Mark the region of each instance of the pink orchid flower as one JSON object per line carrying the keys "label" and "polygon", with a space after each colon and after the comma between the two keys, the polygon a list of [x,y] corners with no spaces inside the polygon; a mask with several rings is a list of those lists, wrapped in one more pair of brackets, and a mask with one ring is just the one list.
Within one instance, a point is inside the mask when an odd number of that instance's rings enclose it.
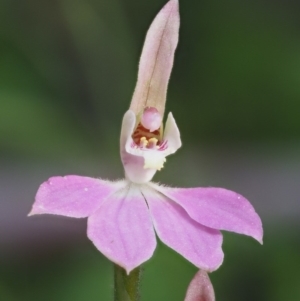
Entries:
{"label": "pink orchid flower", "polygon": [[51,178],[40,186],[30,215],[47,213],[79,218],[88,217],[87,235],[101,253],[112,261],[125,269],[128,273],[151,257],[156,247],[156,233],[162,242],[179,253],[199,268],[209,271],[217,269],[223,261],[221,229],[251,236],[260,242],[262,241],[262,225],[259,217],[249,202],[239,194],[222,188],[171,188],[150,182],[157,170],[162,169],[166,156],[175,152],[181,145],[180,134],[173,116],[170,112],[163,131],[162,118],[164,111],[167,87],[173,63],[174,55],[178,40],[179,23],[178,0],[170,0],[157,15],[147,34],[140,61],[137,83],[129,111],[125,113],[122,125],[120,144],[121,157],[125,171],[126,179],[114,182],[93,178],[73,175]]}

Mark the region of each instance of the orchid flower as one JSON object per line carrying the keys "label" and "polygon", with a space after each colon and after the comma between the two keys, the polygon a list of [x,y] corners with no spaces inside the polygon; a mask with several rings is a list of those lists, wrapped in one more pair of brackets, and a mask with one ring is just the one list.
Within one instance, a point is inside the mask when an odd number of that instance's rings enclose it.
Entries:
{"label": "orchid flower", "polygon": [[221,265],[223,258],[221,229],[247,235],[261,242],[263,234],[261,220],[249,202],[240,194],[221,188],[172,188],[150,182],[157,170],[162,168],[168,155],[175,153],[181,145],[180,134],[174,118],[170,112],[164,128],[162,124],[168,83],[174,59],[174,55],[178,40],[179,23],[178,0],[170,0],[157,15],[148,31],[140,60],[137,84],[129,110],[125,113],[122,124],[120,144],[121,157],[125,172],[125,179],[115,182],[100,179],[74,175],[50,178],[39,187],[30,215],[39,214],[54,214],[77,218],[88,218],[87,235],[99,251],[112,261],[129,272],[151,258],[156,247],[156,235],[165,244],[179,253],[196,266],[207,271],[213,271]]}

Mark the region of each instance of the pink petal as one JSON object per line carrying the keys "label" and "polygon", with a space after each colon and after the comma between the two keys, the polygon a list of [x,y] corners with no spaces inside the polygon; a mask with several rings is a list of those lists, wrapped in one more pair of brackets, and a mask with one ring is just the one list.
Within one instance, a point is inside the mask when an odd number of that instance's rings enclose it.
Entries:
{"label": "pink petal", "polygon": [[223,253],[221,248],[222,240],[222,236],[220,232],[216,230],[208,228],[196,222],[188,216],[188,214],[177,204],[150,187],[143,186],[142,191],[147,201],[152,217],[154,226],[157,234],[164,243],[182,255],[191,262],[198,267],[208,271],[212,271],[218,268],[221,264],[223,260]]}
{"label": "pink petal", "polygon": [[133,111],[138,114],[147,106],[156,108],[163,117],[166,98],[167,88],[168,83],[173,64],[174,54],[178,41],[179,21],[178,0],[171,0],[159,12],[148,30],[140,60],[137,84],[134,93],[130,108]]}
{"label": "pink petal", "polygon": [[156,189],[183,207],[192,219],[206,226],[214,229],[225,230],[247,235],[251,236],[262,243],[263,230],[261,220],[248,200],[236,193],[222,188],[190,188],[186,189],[182,188],[169,188],[160,186],[153,184]]}
{"label": "pink petal", "polygon": [[175,153],[181,146],[182,145],[180,135],[180,133],[172,113],[169,113],[168,116],[165,127],[163,140],[167,141],[167,147],[165,151],[165,156]]}
{"label": "pink petal", "polygon": [[191,282],[188,288],[186,296],[184,300],[185,301],[215,301],[215,296],[214,292],[213,287],[207,273],[203,270],[199,270],[194,277]]}
{"label": "pink petal", "polygon": [[55,214],[79,218],[86,217],[93,213],[109,195],[124,185],[123,182],[115,182],[115,183],[94,178],[71,175],[63,177],[53,177],[42,184],[39,188],[31,211],[29,215],[49,213],[47,214]]}
{"label": "pink petal", "polygon": [[156,246],[156,242],[155,235],[148,209],[145,200],[138,187],[133,184],[129,184],[126,188],[120,190],[116,193],[108,198],[95,213],[88,218],[88,236],[99,250],[101,252],[112,261],[124,268],[128,273],[151,257]]}

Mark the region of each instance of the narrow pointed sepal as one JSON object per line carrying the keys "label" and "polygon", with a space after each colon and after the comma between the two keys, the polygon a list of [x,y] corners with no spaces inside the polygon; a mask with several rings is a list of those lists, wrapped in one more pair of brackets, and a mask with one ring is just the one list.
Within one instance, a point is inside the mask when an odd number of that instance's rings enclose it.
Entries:
{"label": "narrow pointed sepal", "polygon": [[173,64],[175,50],[178,42],[179,22],[178,0],[170,0],[161,10],[157,15],[148,30],[139,64],[138,78],[131,104],[130,109],[131,110],[138,114],[146,107],[155,107],[163,117],[166,98],[167,88]]}

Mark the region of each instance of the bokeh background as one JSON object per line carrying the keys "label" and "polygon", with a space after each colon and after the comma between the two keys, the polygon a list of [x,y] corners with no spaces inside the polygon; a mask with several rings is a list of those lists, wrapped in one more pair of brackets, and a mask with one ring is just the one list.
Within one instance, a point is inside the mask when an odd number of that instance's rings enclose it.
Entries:
{"label": "bokeh background", "polygon": [[[27,217],[39,184],[54,175],[76,174],[113,179],[123,177],[118,144],[121,119],[129,104],[135,84],[139,57],[146,32],[153,18],[166,1],[162,0],[0,0],[0,299],[5,301],[50,300],[81,301],[112,300],[113,288],[112,283],[113,271],[111,263],[99,253],[86,236],[86,221],[53,216]],[[265,234],[263,247],[250,238],[229,233],[224,234],[225,261],[221,268],[210,275],[219,301],[300,301],[300,220],[300,117],[300,3],[296,1],[270,0],[243,1],[239,0],[180,0],[181,20],[180,39],[168,93],[167,111],[172,111],[181,130],[183,146],[176,155],[168,159],[165,169],[156,175],[155,180],[174,186],[218,186],[237,191],[250,199],[263,221]],[[153,258],[145,264],[142,283],[142,301],[183,300],[187,286],[196,270],[189,262],[160,243]]]}

